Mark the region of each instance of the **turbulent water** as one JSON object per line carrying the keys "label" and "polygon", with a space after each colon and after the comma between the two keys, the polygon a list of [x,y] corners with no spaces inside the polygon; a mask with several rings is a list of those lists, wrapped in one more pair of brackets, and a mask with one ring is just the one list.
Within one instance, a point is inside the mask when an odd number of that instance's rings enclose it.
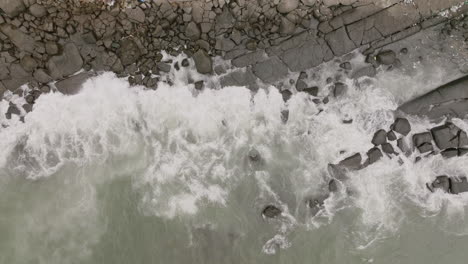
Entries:
{"label": "turbulent water", "polygon": [[[468,195],[430,194],[424,185],[440,174],[465,175],[468,171],[467,157],[444,160],[438,154],[413,163],[416,154],[391,159],[387,157],[363,170],[350,173],[348,181],[338,183],[341,191],[331,195],[320,212],[313,217],[305,202],[308,197],[327,193],[328,176],[327,165],[357,152],[365,153],[371,146],[371,137],[378,128],[387,129],[394,120],[393,111],[400,103],[426,91],[425,82],[440,81],[435,73],[432,80],[417,75],[405,76],[397,72],[381,73],[376,80],[365,80],[359,83],[344,79],[349,86],[347,95],[338,99],[331,98],[328,104],[315,104],[309,94],[297,93],[285,104],[277,88],[271,87],[253,93],[244,87],[197,90],[187,80],[197,77],[192,68],[170,73],[173,83],[161,81],[157,90],[146,90],[141,87],[130,87],[128,83],[107,72],[87,81],[79,94],[70,96],[53,93],[41,96],[23,121],[1,119],[0,144],[0,263],[75,263],[96,264],[113,263],[426,263],[465,263],[468,228],[467,213]],[[264,219],[260,213],[266,204],[275,204],[284,211],[277,219]],[[410,117],[414,134],[430,127],[429,122]],[[261,162],[253,163],[246,157],[253,147],[261,154]],[[280,116],[283,109],[289,109],[289,120],[285,125]],[[467,120],[454,120],[459,127],[468,129]],[[326,79],[327,69],[322,69],[320,79]],[[215,87],[218,81],[214,78],[206,82]],[[324,86],[319,96],[328,95],[328,89]],[[0,108],[5,111],[9,103],[2,101]],[[353,119],[351,125],[342,121]],[[23,100],[11,95],[18,103]]]}

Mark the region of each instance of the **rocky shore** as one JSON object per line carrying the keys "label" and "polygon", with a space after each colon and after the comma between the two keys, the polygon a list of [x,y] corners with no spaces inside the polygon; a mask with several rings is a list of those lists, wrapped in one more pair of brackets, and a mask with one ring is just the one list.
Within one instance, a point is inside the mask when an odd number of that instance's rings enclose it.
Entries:
{"label": "rocky shore", "polygon": [[[384,50],[386,46],[431,27],[448,21],[443,29],[449,35],[453,29],[461,29],[461,35],[467,39],[468,23],[463,15],[468,9],[468,5],[463,0],[416,0],[412,1],[392,0],[381,1],[365,0],[283,0],[267,1],[238,0],[190,1],[184,0],[104,1],[2,0],[0,4],[0,97],[7,91],[25,96],[28,104],[23,107],[28,112],[40,94],[55,90],[68,94],[76,92],[75,86],[94,73],[102,71],[112,71],[122,77],[127,77],[131,84],[143,85],[155,89],[161,75],[173,68],[186,67],[193,63],[200,74],[209,75],[222,75],[221,86],[236,85],[247,86],[255,91],[259,83],[276,84],[292,73],[299,73],[299,78],[294,81],[295,90],[316,93],[317,87],[310,87],[302,80],[306,77],[302,72],[357,49],[367,56],[369,65],[351,71],[351,65],[345,61],[342,65],[343,69],[352,73],[353,78],[375,74],[375,68],[381,65],[399,64],[394,51]],[[163,52],[176,56],[182,52],[191,59],[183,61],[180,65],[164,59]],[[226,69],[214,65],[214,56],[229,61],[235,70],[226,74]],[[340,84],[336,84],[335,95],[341,92]],[[28,92],[20,88],[28,84]],[[197,87],[202,87],[203,83],[198,82]],[[10,115],[19,111],[12,109]]]}

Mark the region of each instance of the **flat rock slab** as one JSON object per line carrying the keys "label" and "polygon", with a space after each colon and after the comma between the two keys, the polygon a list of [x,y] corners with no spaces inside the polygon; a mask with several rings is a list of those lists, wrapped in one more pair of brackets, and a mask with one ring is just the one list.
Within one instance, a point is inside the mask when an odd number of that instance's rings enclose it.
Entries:
{"label": "flat rock slab", "polygon": [[445,116],[463,118],[468,114],[468,75],[457,80],[453,81],[426,94],[420,97],[406,103],[400,106],[399,110],[408,114],[422,116],[426,116],[432,120],[439,120]]}
{"label": "flat rock slab", "polygon": [[90,78],[94,76],[95,76],[95,74],[91,72],[83,72],[78,74],[77,74],[68,78],[57,82],[55,85],[58,91],[66,95],[70,95],[77,94],[80,90],[81,89],[83,84]]}

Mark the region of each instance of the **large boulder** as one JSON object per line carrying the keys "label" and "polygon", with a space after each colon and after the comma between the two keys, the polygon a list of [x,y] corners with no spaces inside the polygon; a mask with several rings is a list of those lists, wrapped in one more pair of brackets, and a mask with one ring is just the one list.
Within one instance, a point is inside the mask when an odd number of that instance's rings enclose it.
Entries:
{"label": "large boulder", "polygon": [[22,0],[1,0],[0,3],[0,9],[2,9],[5,13],[6,15],[10,17],[14,17],[18,15],[26,9],[26,8]]}
{"label": "large boulder", "polygon": [[197,71],[202,74],[211,74],[213,70],[212,59],[204,50],[200,49],[193,55],[193,57]]}
{"label": "large boulder", "polygon": [[60,79],[67,76],[71,75],[77,72],[82,69],[83,64],[83,60],[78,49],[74,43],[66,43],[64,47],[62,54],[55,56],[51,57],[47,63],[47,68],[50,74],[53,79]]}
{"label": "large boulder", "polygon": [[406,118],[397,118],[391,127],[392,130],[406,136],[407,135],[408,135],[411,130],[411,126],[409,122]]}

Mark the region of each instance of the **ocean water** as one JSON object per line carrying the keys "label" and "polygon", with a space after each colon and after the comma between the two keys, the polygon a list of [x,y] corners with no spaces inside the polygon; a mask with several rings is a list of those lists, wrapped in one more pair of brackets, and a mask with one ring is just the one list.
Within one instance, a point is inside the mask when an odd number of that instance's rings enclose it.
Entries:
{"label": "ocean water", "polygon": [[[82,263],[86,264],[125,263],[325,263],[466,263],[468,236],[468,194],[451,195],[440,192],[430,193],[424,186],[438,175],[467,175],[468,157],[445,160],[438,155],[424,158],[415,164],[416,152],[409,156],[387,157],[363,170],[349,173],[349,180],[338,182],[339,191],[330,195],[321,211],[314,216],[306,206],[306,198],[328,194],[327,187],[330,177],[326,166],[357,152],[365,153],[371,146],[372,133],[381,128],[388,129],[394,119],[393,111],[401,103],[429,90],[428,84],[442,81],[443,71],[426,69],[406,74],[396,71],[380,73],[375,80],[364,79],[358,82],[341,77],[349,87],[345,96],[331,99],[328,104],[316,104],[310,95],[298,92],[285,104],[276,87],[264,87],[255,93],[244,87],[227,87],[219,90],[217,78],[198,76],[192,68],[173,71],[160,82],[157,91],[131,86],[111,73],[103,73],[85,83],[80,93],[72,96],[51,93],[40,97],[23,123],[16,117],[11,120],[0,119],[0,263]],[[331,68],[314,69],[321,88],[318,98],[322,99],[330,92],[324,81]],[[268,203],[282,208],[283,213],[275,219],[264,219],[260,213]],[[413,126],[411,134],[423,131],[435,125],[423,119],[408,116]],[[218,88],[197,91],[188,79],[205,78],[206,85]],[[261,154],[261,162],[251,162],[247,155],[252,148]],[[280,112],[289,108],[289,121],[282,122]],[[468,131],[468,120],[455,120],[457,125]],[[1,111],[6,110],[9,102],[0,102]],[[20,103],[22,99],[9,94],[11,100]],[[342,121],[353,119],[350,125]]]}

